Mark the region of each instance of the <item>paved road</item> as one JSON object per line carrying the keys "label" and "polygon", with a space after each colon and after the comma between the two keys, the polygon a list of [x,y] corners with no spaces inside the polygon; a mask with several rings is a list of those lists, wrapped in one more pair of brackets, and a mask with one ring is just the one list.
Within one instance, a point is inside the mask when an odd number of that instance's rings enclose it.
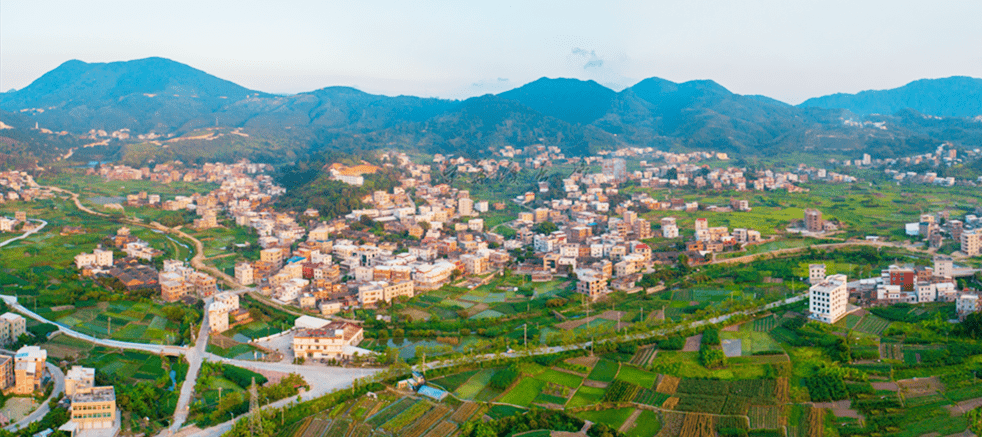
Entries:
{"label": "paved road", "polygon": [[41,419],[50,411],[49,402],[64,391],[65,383],[65,375],[58,367],[51,363],[45,363],[50,373],[55,385],[50,397],[44,401],[35,411],[19,421],[4,428],[6,431],[14,431],[26,427],[30,424]]}
{"label": "paved road", "polygon": [[[378,372],[378,369],[356,369],[311,365],[300,365],[246,361],[223,358],[212,354],[206,354],[207,360],[226,363],[258,371],[262,370],[289,373],[299,373],[312,388],[303,394],[278,401],[263,406],[263,408],[280,408],[295,402],[308,400],[322,396],[332,391],[349,387],[353,380],[366,377]],[[235,422],[231,420],[194,433],[194,437],[218,437],[232,428]],[[235,419],[241,419],[243,415]]]}
{"label": "paved road", "polygon": [[62,333],[71,337],[107,347],[142,351],[156,354],[177,355],[187,353],[188,346],[159,345],[128,342],[96,338],[73,330],[67,327],[49,320],[39,315],[19,304],[16,297],[7,295],[0,295],[0,299],[3,299],[10,307],[23,314],[40,322],[52,324],[58,327]]}
{"label": "paved road", "polygon": [[[881,248],[885,247],[896,248],[933,255],[935,252],[923,249],[906,244],[892,242],[857,240],[838,243],[817,244],[813,245],[791,248],[781,249],[736,257],[723,259],[714,260],[709,264],[727,264],[746,263],[751,262],[762,256],[773,256],[786,255],[806,251],[810,249],[833,249],[857,246],[861,246]],[[952,256],[956,260],[961,260],[967,258],[964,256]]]}
{"label": "paved road", "polygon": [[[599,340],[598,343],[614,341],[624,341],[639,340],[680,331],[705,325],[722,323],[736,316],[749,315],[769,310],[777,307],[794,303],[807,299],[807,292],[795,296],[750,309],[727,314],[708,319],[695,321],[685,324],[677,325],[671,328],[657,330],[621,337],[613,337]],[[475,362],[486,361],[503,357],[511,358],[534,355],[544,355],[579,349],[591,348],[592,342],[589,341],[573,345],[545,347],[526,351],[519,351],[480,355],[466,358],[468,362]],[[460,363],[452,361],[436,361],[425,364],[425,369],[432,369],[452,366]],[[420,370],[424,369],[423,365],[416,365],[413,369]]]}
{"label": "paved road", "polygon": [[219,270],[204,263],[204,252],[203,243],[199,240],[184,232],[179,229],[166,227],[156,222],[151,222],[151,228],[164,232],[175,234],[192,242],[195,247],[195,253],[190,262],[191,266],[199,270],[205,271],[237,288],[242,286],[232,277]]}
{"label": "paved road", "polygon": [[52,186],[41,186],[41,188],[45,188],[53,191],[68,194],[71,196],[77,208],[87,213],[107,218],[108,214],[101,213],[84,206],[79,200],[79,194],[58,187]]}
{"label": "paved road", "polygon": [[41,223],[41,226],[35,228],[27,232],[20,236],[12,238],[0,243],[0,247],[3,247],[13,242],[24,239],[40,231],[46,227],[48,223],[46,221],[38,219],[28,219]]}
{"label": "paved road", "polygon": [[196,382],[206,351],[209,335],[210,326],[208,322],[208,314],[207,307],[212,302],[212,298],[205,299],[205,310],[200,329],[194,347],[188,350],[186,357],[189,364],[189,369],[184,382],[183,382],[177,405],[175,409],[174,419],[170,428],[172,432],[177,432],[183,425],[187,418],[189,411],[189,404],[193,394]]}

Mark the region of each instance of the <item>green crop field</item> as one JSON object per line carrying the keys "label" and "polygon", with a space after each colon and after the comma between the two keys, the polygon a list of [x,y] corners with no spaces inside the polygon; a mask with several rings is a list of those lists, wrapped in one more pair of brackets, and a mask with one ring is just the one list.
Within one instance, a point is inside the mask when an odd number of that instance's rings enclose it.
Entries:
{"label": "green crop field", "polygon": [[458,397],[465,399],[474,399],[485,387],[494,375],[495,371],[494,369],[484,369],[472,376],[465,382],[458,387],[454,392]]}
{"label": "green crop field", "polygon": [[855,330],[874,335],[880,335],[889,326],[890,322],[886,320],[868,313],[855,327]]}
{"label": "green crop field", "polygon": [[571,388],[577,388],[582,382],[583,378],[578,376],[552,369],[548,369],[534,378],[547,382],[551,382]]}
{"label": "green crop field", "polygon": [[597,388],[584,386],[581,386],[567,404],[567,408],[583,407],[581,406],[593,405],[598,403],[602,400],[605,390],[601,388]]}
{"label": "green crop field", "polygon": [[533,378],[523,378],[513,387],[497,400],[498,402],[517,406],[528,407],[539,394],[547,382]]}
{"label": "green crop field", "polygon": [[600,359],[587,378],[595,381],[608,382],[613,381],[618,372],[619,364],[616,362],[604,359]]}
{"label": "green crop field", "polygon": [[635,410],[632,408],[619,408],[617,409],[613,409],[594,411],[585,411],[577,413],[577,416],[582,419],[597,423],[602,423],[611,427],[614,429],[618,429],[632,414]]}
{"label": "green crop field", "polygon": [[657,413],[647,410],[642,410],[634,422],[633,426],[626,430],[625,435],[628,437],[653,437],[662,429],[662,423]]}
{"label": "green crop field", "polygon": [[633,366],[622,364],[618,373],[616,379],[631,383],[644,388],[653,388],[657,378],[656,374],[639,369]]}

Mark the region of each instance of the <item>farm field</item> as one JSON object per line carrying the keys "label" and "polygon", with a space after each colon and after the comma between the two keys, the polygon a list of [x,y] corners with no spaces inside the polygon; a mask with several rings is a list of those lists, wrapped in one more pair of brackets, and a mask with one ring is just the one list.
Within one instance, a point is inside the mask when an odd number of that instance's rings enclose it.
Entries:
{"label": "farm field", "polygon": [[81,301],[71,308],[54,311],[49,308],[38,309],[37,313],[57,323],[98,338],[108,338],[124,341],[157,344],[181,344],[181,323],[168,318],[165,305],[148,301],[143,302],[123,301],[103,302]]}
{"label": "farm field", "polygon": [[497,400],[497,402],[525,407],[528,407],[539,394],[545,385],[545,381],[533,378],[521,378],[517,384]]}
{"label": "farm field", "polygon": [[868,314],[860,321],[855,326],[855,330],[869,334],[876,335],[882,334],[890,324],[890,322],[886,320],[871,314]]}

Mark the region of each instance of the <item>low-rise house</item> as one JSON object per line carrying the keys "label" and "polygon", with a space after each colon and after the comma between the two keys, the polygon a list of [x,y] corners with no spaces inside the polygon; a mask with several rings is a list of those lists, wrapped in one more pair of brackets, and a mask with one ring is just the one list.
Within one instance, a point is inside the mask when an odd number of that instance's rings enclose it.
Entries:
{"label": "low-rise house", "polygon": [[95,384],[95,369],[78,366],[72,366],[65,376],[65,394],[70,397],[74,395],[77,391],[92,388]]}
{"label": "low-rise house", "polygon": [[8,312],[0,315],[0,343],[11,343],[16,341],[22,335],[26,333],[26,322],[24,318],[18,314]]}
{"label": "low-rise house", "polygon": [[349,358],[356,353],[369,353],[356,347],[364,338],[364,329],[360,326],[349,322],[339,321],[334,321],[320,327],[312,329],[302,329],[295,333],[293,343],[295,357],[307,359],[342,359]]}
{"label": "low-rise house", "polygon": [[36,390],[40,389],[44,378],[47,355],[46,351],[36,346],[24,346],[15,353],[14,360],[14,369],[15,383],[13,393],[23,395],[33,394]]}
{"label": "low-rise house", "polygon": [[113,386],[103,386],[80,389],[71,396],[71,419],[69,427],[75,430],[113,429],[116,425],[117,413],[115,390]]}

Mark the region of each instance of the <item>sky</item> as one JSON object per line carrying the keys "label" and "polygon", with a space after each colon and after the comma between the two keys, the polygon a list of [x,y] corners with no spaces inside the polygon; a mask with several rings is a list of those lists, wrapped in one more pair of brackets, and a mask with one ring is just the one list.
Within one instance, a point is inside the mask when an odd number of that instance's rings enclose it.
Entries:
{"label": "sky", "polygon": [[982,1],[926,1],[651,0],[643,1],[375,1],[341,2],[313,1],[88,1],[6,0],[0,3],[0,90],[20,89],[67,60],[110,62],[158,56],[178,61],[257,91],[289,94],[338,85],[352,86],[371,93],[460,99],[514,88],[542,77],[568,77],[593,80],[618,91],[650,76],[679,82],[710,78],[738,94],[760,94],[793,104],[826,94],[898,87],[916,79],[961,76],[982,77]]}

